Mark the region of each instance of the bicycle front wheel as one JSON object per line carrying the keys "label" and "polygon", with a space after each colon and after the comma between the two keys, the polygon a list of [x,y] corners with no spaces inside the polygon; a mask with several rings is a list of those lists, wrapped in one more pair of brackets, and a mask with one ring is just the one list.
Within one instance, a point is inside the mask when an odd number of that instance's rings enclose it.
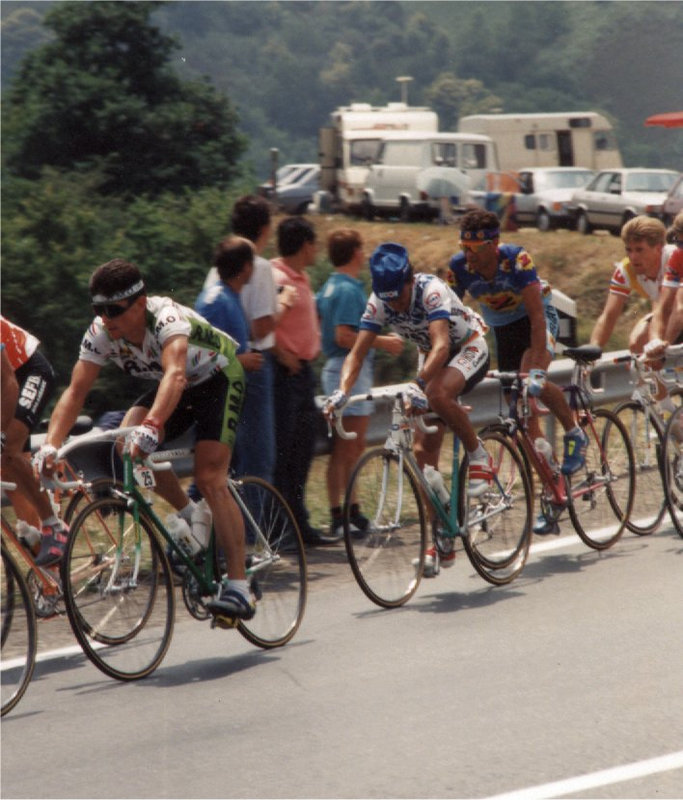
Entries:
{"label": "bicycle front wheel", "polygon": [[3,544],[1,554],[0,598],[1,608],[1,715],[3,716],[14,708],[23,696],[30,682],[34,670],[37,647],[37,627],[35,611],[27,585],[16,563]]}
{"label": "bicycle front wheel", "polygon": [[628,529],[638,535],[651,534],[659,527],[666,512],[666,502],[664,496],[660,465],[662,442],[662,430],[657,418],[646,413],[642,405],[635,401],[628,401],[618,405],[614,412],[624,425],[633,448],[636,475],[633,511],[627,522]]}
{"label": "bicycle front wheel", "polygon": [[519,575],[527,560],[532,532],[533,493],[529,474],[515,445],[508,437],[494,430],[487,430],[480,437],[489,455],[494,473],[494,479],[489,488],[478,497],[468,497],[467,458],[463,459],[460,471],[460,504],[462,523],[465,529],[464,546],[470,560],[478,574],[488,582],[497,585],[507,584]]}
{"label": "bicycle front wheel", "polygon": [[[410,468],[394,453],[382,448],[374,448],[365,453],[354,468],[347,490],[344,508],[344,534],[346,550],[353,573],[361,589],[371,601],[381,606],[389,608],[401,606],[414,594],[421,579],[426,545],[426,526],[423,506],[416,478]],[[365,530],[352,530],[350,522],[351,497],[356,498],[362,512],[370,522]]]}
{"label": "bicycle front wheel", "polygon": [[667,424],[664,436],[662,466],[666,503],[674,526],[678,534],[683,538],[683,407],[679,407],[671,416]]}
{"label": "bicycle front wheel", "polygon": [[250,620],[239,620],[237,628],[248,641],[260,647],[273,648],[286,644],[296,633],[303,617],[307,598],[307,571],[304,547],[296,521],[286,501],[272,485],[257,477],[247,477],[235,482],[234,486],[245,506],[242,510],[245,526],[247,562],[247,576],[256,599],[256,615]]}
{"label": "bicycle front wheel", "polygon": [[600,550],[609,548],[620,538],[626,526],[632,508],[635,488],[635,471],[633,451],[624,425],[610,410],[598,409],[580,417],[580,423],[588,438],[584,466],[568,478],[569,514],[577,534],[589,547]]}
{"label": "bicycle front wheel", "polygon": [[73,631],[84,652],[93,664],[110,677],[126,681],[148,676],[163,660],[171,640],[175,607],[172,576],[167,559],[155,535],[152,522],[142,514],[137,524],[126,500],[115,498],[101,498],[83,509],[72,525],[62,567],[62,576],[67,613]]}

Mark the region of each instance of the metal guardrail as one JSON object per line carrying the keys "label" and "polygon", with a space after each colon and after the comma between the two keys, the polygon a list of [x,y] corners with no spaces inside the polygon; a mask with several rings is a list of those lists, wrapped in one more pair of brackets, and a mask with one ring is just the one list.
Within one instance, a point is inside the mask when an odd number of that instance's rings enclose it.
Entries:
{"label": "metal guardrail", "polygon": [[[613,363],[616,357],[627,354],[627,349],[603,354],[602,358],[596,364],[591,376],[596,391],[594,398],[597,405],[607,405],[629,398],[632,391],[630,370],[623,364],[618,365]],[[499,382],[493,379],[484,379],[466,398],[467,404],[473,407],[470,416],[475,430],[496,421],[501,409]],[[81,452],[76,451],[70,460],[75,469],[80,470],[90,478],[111,474],[111,444],[94,444],[83,448]],[[375,401],[375,410],[370,419],[366,438],[368,445],[384,442],[389,427],[392,403],[390,398],[384,397]],[[569,359],[558,359],[552,363],[548,371],[550,379],[561,385],[569,382],[574,362]],[[315,452],[317,456],[329,453],[331,444],[326,422],[320,413]],[[187,477],[192,475],[192,459],[174,462],[174,468],[180,477]],[[190,432],[171,442],[165,443],[164,448],[189,447],[193,439]],[[45,434],[38,434],[31,437],[31,445],[34,450],[42,443]],[[316,403],[321,409],[325,396],[316,396]],[[552,426],[554,419],[550,414],[546,419],[546,424]],[[390,386],[397,392],[405,383]]]}

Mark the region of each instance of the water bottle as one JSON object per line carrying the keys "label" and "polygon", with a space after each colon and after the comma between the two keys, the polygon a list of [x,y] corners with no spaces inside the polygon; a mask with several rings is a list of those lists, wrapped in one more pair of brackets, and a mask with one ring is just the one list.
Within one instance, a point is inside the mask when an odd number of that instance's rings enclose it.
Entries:
{"label": "water bottle", "polygon": [[174,540],[188,555],[192,556],[199,552],[201,548],[194,538],[189,523],[177,514],[169,514],[166,519],[166,527],[171,536]]}
{"label": "water bottle", "polygon": [[537,437],[534,443],[536,451],[542,456],[554,470],[556,467],[556,463],[554,458],[552,446],[548,440],[543,437]]}
{"label": "water bottle", "polygon": [[431,465],[425,465],[423,472],[426,479],[432,489],[438,497],[441,502],[445,505],[450,501],[450,494],[445,484],[442,474]]}
{"label": "water bottle", "polygon": [[20,519],[16,524],[16,533],[19,539],[36,555],[40,548],[40,544],[42,535],[39,530],[25,521]]}
{"label": "water bottle", "polygon": [[196,504],[192,514],[191,523],[191,532],[194,540],[201,549],[207,549],[209,542],[212,523],[212,513],[206,500],[202,499],[199,503]]}

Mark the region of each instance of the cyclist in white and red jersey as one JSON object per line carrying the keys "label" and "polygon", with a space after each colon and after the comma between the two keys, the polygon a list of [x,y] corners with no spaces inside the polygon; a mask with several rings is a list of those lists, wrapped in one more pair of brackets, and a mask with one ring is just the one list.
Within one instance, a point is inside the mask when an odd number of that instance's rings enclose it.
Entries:
{"label": "cyclist in white and red jersey", "polygon": [[1,337],[9,368],[13,370],[19,387],[19,396],[14,408],[13,417],[4,432],[5,436],[2,465],[5,479],[16,483],[18,490],[8,493],[16,514],[18,523],[24,522],[24,534],[19,535],[25,544],[33,549],[32,533],[40,542],[40,548],[35,561],[40,566],[52,566],[61,559],[67,539],[67,528],[55,514],[48,495],[33,474],[28,456],[30,449],[30,435],[35,429],[55,389],[55,376],[51,364],[39,349],[40,341],[32,334],[4,317],[0,317]]}
{"label": "cyclist in white and red jersey", "polygon": [[656,358],[661,355],[668,344],[672,342],[679,342],[683,329],[683,211],[676,216],[673,226],[673,232],[675,249],[667,262],[659,300],[655,307],[650,328],[650,340],[645,347],[645,353],[649,356]]}
{"label": "cyclist in white and red jersey", "polygon": [[[243,368],[236,357],[237,341],[209,324],[199,313],[166,297],[149,297],[138,267],[118,258],[97,268],[90,279],[91,303],[96,316],[82,339],[79,358],[73,370],[70,383],[53,411],[45,443],[35,456],[36,469],[53,469],[56,451],[72,425],[103,365],[111,360],[128,374],[155,382],[156,386],[138,399],[125,415],[122,426],[137,426],[124,445],[136,460],[153,452],[165,437],[173,438],[194,424],[196,432],[194,481],[211,508],[218,545],[225,551],[229,576],[208,606],[213,613],[233,618],[250,619],[256,610],[246,579],[243,518],[227,487],[227,475],[245,388]],[[194,507],[173,472],[158,472],[157,491],[189,522]]]}

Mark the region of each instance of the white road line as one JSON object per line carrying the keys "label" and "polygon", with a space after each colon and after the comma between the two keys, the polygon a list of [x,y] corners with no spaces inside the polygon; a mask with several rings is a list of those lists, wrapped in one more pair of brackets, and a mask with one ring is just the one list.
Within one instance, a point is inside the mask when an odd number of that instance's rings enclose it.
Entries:
{"label": "white road line", "polygon": [[683,750],[663,756],[641,761],[580,776],[498,795],[487,798],[487,800],[543,800],[560,797],[569,794],[611,784],[619,783],[657,773],[683,768]]}

